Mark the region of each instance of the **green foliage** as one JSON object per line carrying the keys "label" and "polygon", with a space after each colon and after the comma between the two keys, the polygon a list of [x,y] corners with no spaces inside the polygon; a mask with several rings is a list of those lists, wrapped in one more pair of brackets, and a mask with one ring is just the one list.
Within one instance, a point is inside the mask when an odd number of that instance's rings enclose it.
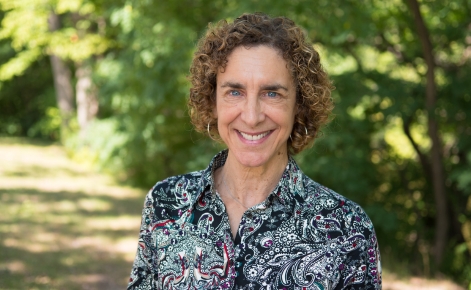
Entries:
{"label": "green foliage", "polygon": [[45,109],[46,116],[42,118],[30,128],[28,129],[27,133],[28,137],[36,138],[39,137],[46,137],[46,136],[50,139],[55,140],[59,139],[61,124],[61,118],[59,109],[56,107],[49,107]]}
{"label": "green foliage", "polygon": [[[25,0],[18,1],[0,0],[1,13],[0,42],[0,87],[2,94],[0,101],[4,104],[0,110],[0,134],[17,135],[23,135],[58,140],[60,135],[67,136],[71,134],[64,132],[60,133],[56,123],[59,119],[54,110],[55,105],[50,68],[45,56],[53,54],[63,59],[75,62],[81,62],[106,51],[112,44],[104,36],[104,30],[99,26],[102,16],[97,16],[104,1],[60,0],[37,1]],[[59,14],[64,23],[71,24],[52,32],[48,28],[48,19],[52,12]],[[22,75],[29,72],[28,76]],[[43,82],[39,81],[48,78]]]}
{"label": "green foliage", "polygon": [[[16,55],[0,66],[0,81],[4,81],[20,75],[35,61],[44,54],[54,54],[62,58],[80,62],[89,58],[94,55],[102,53],[110,46],[109,41],[101,35],[99,31],[93,32],[89,29],[91,25],[90,21],[84,17],[92,13],[100,12],[95,1],[77,0],[59,0],[37,1],[25,0],[19,1],[1,0],[0,5],[5,13],[0,31],[0,39],[10,39],[12,48],[16,51]],[[65,27],[56,31],[50,32],[48,25],[48,18],[52,11],[64,17],[69,16],[76,24],[70,27]],[[28,21],[17,21],[20,19],[28,19]]]}
{"label": "green foliage", "polygon": [[[0,82],[0,135],[19,136],[29,136],[55,140],[59,132],[52,126],[46,124],[50,118],[46,114],[47,110],[56,110],[56,106],[52,83],[52,78],[48,63],[46,59],[41,59],[33,64],[26,72],[27,73],[10,81]],[[0,52],[0,63],[6,53]],[[43,125],[38,125],[39,121]]]}

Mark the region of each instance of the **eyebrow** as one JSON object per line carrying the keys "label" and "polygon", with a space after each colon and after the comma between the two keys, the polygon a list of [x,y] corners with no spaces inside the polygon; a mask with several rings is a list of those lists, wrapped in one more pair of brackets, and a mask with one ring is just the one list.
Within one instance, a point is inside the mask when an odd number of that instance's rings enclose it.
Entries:
{"label": "eyebrow", "polygon": [[243,89],[245,88],[242,84],[238,83],[230,82],[226,82],[222,84],[221,87],[224,88],[226,87],[238,89]]}
{"label": "eyebrow", "polygon": [[272,84],[274,85],[270,85],[262,86],[262,90],[276,91],[281,90],[279,89],[286,91],[287,93],[288,89],[287,88],[279,84]]}
{"label": "eyebrow", "polygon": [[[275,91],[282,89],[280,90],[288,91],[288,88],[280,84],[276,83],[274,84],[266,85],[261,87],[262,90]],[[243,84],[232,82],[226,82],[221,85],[221,88],[230,87],[228,88],[243,89],[246,87],[242,85]]]}

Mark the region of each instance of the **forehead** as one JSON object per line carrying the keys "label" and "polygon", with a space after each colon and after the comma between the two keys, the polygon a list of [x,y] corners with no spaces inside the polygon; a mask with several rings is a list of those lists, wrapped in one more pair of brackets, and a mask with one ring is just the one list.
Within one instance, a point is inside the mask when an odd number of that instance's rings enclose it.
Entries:
{"label": "forehead", "polygon": [[236,54],[241,51],[247,52],[249,55],[251,51],[262,50],[269,51],[277,55],[284,60],[286,61],[284,62],[289,62],[289,60],[287,60],[283,57],[283,53],[280,49],[275,47],[268,44],[257,44],[255,45],[240,45],[235,47],[227,54],[225,63],[225,65],[223,61],[223,66],[225,67],[230,58],[235,54]]}
{"label": "forehead", "polygon": [[288,62],[283,57],[279,50],[270,46],[264,45],[259,45],[257,46],[238,46],[228,55],[226,64],[218,70],[218,80],[222,77],[250,77],[260,79],[279,78],[284,78],[290,82],[294,80]]}

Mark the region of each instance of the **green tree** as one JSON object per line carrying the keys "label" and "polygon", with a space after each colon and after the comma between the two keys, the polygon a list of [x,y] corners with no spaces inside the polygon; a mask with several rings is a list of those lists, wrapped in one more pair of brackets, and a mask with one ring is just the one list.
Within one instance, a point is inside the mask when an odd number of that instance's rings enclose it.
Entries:
{"label": "green tree", "polygon": [[[91,69],[87,66],[91,58],[104,52],[109,46],[109,42],[100,31],[100,18],[93,14],[99,12],[100,7],[91,1],[76,0],[72,1],[24,1],[0,0],[1,9],[5,12],[0,31],[0,39],[9,39],[16,54],[5,63],[0,66],[0,81],[4,82],[21,75],[34,63],[46,55],[50,57],[58,107],[61,113],[63,127],[68,129],[70,120],[74,114],[74,97],[72,76],[67,62],[71,61],[75,65],[77,81],[77,105],[80,127],[85,127],[87,122],[97,114],[97,102],[91,79]],[[18,21],[25,18],[29,21]]]}

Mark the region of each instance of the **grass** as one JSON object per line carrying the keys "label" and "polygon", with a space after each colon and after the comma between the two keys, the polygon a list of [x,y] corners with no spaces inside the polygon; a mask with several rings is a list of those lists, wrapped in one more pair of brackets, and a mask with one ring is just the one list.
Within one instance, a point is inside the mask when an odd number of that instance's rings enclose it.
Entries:
{"label": "grass", "polygon": [[110,177],[94,173],[90,169],[69,160],[60,146],[41,142],[33,142],[23,139],[1,138],[0,143],[0,289],[124,289],[127,283],[136,247],[144,191],[116,185]]}

